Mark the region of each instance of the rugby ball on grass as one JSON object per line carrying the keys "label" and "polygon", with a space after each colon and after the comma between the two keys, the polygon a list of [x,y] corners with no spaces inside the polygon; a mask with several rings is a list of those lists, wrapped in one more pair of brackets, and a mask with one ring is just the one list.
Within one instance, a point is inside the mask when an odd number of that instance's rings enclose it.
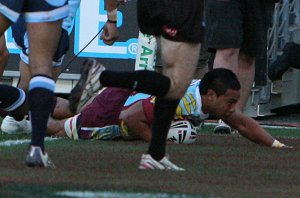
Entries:
{"label": "rugby ball on grass", "polygon": [[197,137],[197,133],[196,130],[192,124],[192,123],[186,120],[180,120],[172,122],[172,123],[169,130],[167,138],[168,141],[179,144],[190,144],[195,142]]}

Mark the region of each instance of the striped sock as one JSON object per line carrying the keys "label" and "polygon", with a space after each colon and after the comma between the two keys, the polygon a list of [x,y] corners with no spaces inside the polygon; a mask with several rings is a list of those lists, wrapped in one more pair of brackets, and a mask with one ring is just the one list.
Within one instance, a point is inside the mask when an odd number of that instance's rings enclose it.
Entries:
{"label": "striped sock", "polygon": [[30,82],[29,87],[28,101],[29,103],[30,116],[32,127],[32,132],[31,145],[36,146],[40,146],[44,152],[44,138],[46,131],[47,127],[47,123],[53,106],[53,101],[55,84],[54,80],[50,77],[41,75],[33,76]]}

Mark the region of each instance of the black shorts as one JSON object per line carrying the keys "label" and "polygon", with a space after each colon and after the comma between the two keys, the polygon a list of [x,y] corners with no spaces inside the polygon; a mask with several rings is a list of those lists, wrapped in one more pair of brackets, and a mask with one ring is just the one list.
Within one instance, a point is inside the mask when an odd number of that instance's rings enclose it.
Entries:
{"label": "black shorts", "polygon": [[206,11],[207,32],[207,36],[206,40],[209,51],[213,53],[216,49],[229,48],[239,48],[240,51],[252,57],[256,57],[262,49],[267,47],[267,33],[270,26],[274,8],[274,0],[230,0],[226,1],[218,0],[207,0]]}
{"label": "black shorts", "polygon": [[141,32],[152,35],[158,36],[162,36],[168,40],[184,42],[197,43],[202,42],[204,38],[204,28],[205,24],[203,21],[203,0],[138,0],[137,4],[138,6],[138,21]]}

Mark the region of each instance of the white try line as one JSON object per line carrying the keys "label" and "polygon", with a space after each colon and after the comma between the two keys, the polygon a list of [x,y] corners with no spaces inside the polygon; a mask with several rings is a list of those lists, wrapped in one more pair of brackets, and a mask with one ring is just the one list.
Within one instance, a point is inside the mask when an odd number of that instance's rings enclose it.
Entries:
{"label": "white try line", "polygon": [[[272,125],[260,124],[260,126],[262,126],[264,128],[279,129],[286,129],[299,130],[300,128],[300,127],[294,126],[288,126]],[[210,126],[217,126],[218,124],[219,123],[205,122],[204,123],[204,127],[205,125]]]}
{"label": "white try line", "polygon": [[[2,141],[0,142],[0,146],[8,146],[6,147],[22,144],[26,144],[30,143],[31,140],[27,139],[22,139],[18,140],[10,140]],[[55,138],[50,137],[46,137],[45,140],[46,141],[52,141],[60,139],[60,138],[55,137]]]}
{"label": "white try line", "polygon": [[197,198],[195,197],[200,198],[203,196],[196,195],[198,196],[193,196],[182,194],[178,194],[158,193],[136,193],[122,192],[98,191],[100,192],[84,191],[60,191],[62,192],[57,192],[56,195],[61,196],[63,196],[75,198]]}

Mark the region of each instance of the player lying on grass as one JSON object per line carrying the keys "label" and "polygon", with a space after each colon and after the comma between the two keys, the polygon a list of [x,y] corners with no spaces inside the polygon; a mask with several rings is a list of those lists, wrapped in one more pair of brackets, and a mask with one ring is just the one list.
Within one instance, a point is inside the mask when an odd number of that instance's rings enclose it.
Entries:
{"label": "player lying on grass", "polygon": [[[153,103],[155,98],[149,95],[133,92],[130,90],[119,88],[105,88],[100,94],[95,97],[93,101],[82,109],[80,113],[68,119],[62,120],[57,120],[51,119],[48,123],[48,134],[56,136],[67,136],[73,139],[94,139],[109,140],[119,138],[126,140],[141,139],[139,140],[150,141],[152,135],[147,131],[139,131],[132,130],[126,125],[131,123],[131,120],[128,120],[131,114],[138,113],[139,119],[138,122],[150,126],[153,121]],[[192,120],[188,118],[191,121],[197,124],[195,118]],[[180,119],[184,118],[182,114],[180,113]],[[180,112],[182,112],[180,105],[178,108]],[[190,105],[187,102],[186,105]],[[175,118],[179,120],[179,117]]]}
{"label": "player lying on grass", "polygon": [[[150,127],[153,120],[153,106],[155,102],[155,97],[140,93],[136,94],[130,95],[131,91],[129,90],[117,88],[107,88],[96,97],[93,102],[84,108],[80,114],[66,120],[50,120],[48,124],[49,135],[67,136],[73,139],[85,139],[98,138],[111,139],[120,136],[126,139],[138,138],[148,141],[151,139],[151,132]],[[280,148],[286,146],[275,139],[254,120],[239,112],[235,111],[235,107],[240,95],[240,85],[235,74],[231,70],[221,69],[215,69],[205,74],[202,80],[194,80],[189,87],[176,112],[176,116],[178,117],[191,119],[195,121],[200,122],[207,118],[209,114],[215,115],[222,119],[228,124],[238,130],[241,135],[254,142],[262,145]],[[94,60],[89,60],[94,64],[91,69],[93,72],[93,67],[98,67],[98,62]],[[115,127],[106,127],[111,125]]]}

